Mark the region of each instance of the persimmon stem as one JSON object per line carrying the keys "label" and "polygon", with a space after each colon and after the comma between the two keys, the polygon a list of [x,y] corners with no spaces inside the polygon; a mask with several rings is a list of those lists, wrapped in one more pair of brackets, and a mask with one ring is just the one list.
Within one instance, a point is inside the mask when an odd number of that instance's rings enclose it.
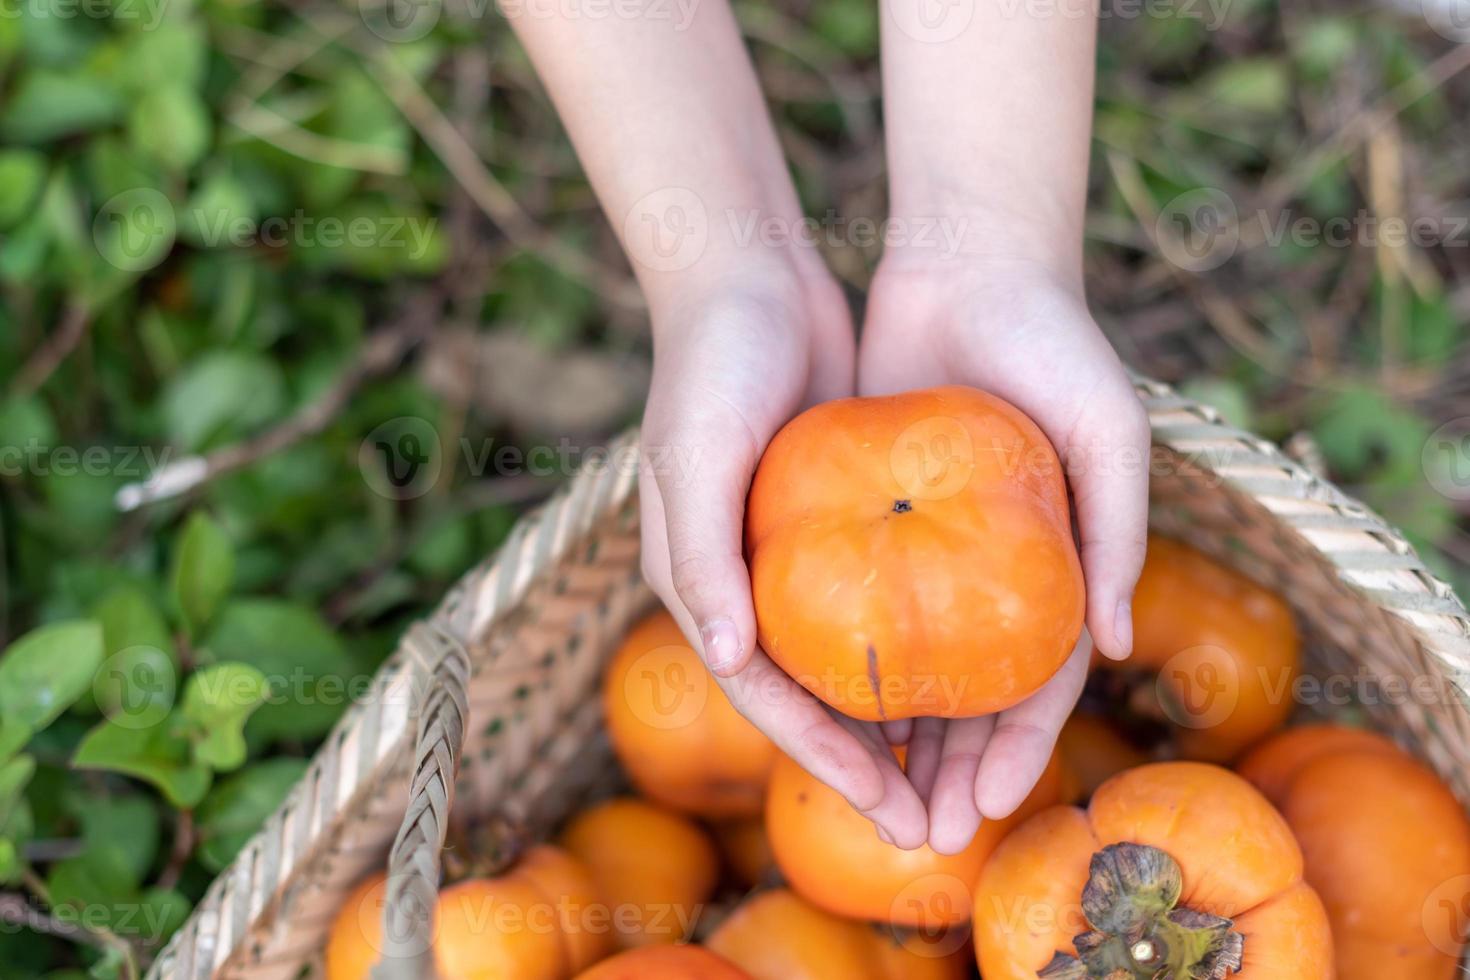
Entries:
{"label": "persimmon stem", "polygon": [[1182,890],[1182,876],[1176,860],[1158,848],[1126,842],[1107,846],[1092,857],[1089,879],[1082,894],[1082,910],[1092,930],[1074,937],[1076,957],[1060,952],[1037,975],[1042,980],[1152,980],[1161,976],[1178,980],[1222,980],[1241,968],[1245,937],[1233,930],[1233,921],[1178,905]]}

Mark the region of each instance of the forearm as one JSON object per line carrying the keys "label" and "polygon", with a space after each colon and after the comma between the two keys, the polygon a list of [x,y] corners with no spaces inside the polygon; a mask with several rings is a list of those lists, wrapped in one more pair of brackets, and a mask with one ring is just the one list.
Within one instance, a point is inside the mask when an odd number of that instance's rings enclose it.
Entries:
{"label": "forearm", "polygon": [[926,2],[937,15],[941,0],[885,0],[882,30],[887,146],[892,216],[901,221],[942,220],[962,224],[963,250],[990,258],[1042,261],[1068,276],[1079,276],[1091,124],[1096,26],[1091,4],[1066,1],[1036,4],[1030,0],[951,0],[942,18],[925,23],[914,15]]}
{"label": "forearm", "polygon": [[506,12],[555,102],[604,210],[627,252],[651,304],[657,308],[677,288],[683,291],[764,263],[806,264],[788,247],[749,233],[764,220],[795,227],[801,212],[747,54],[726,0],[679,4],[648,3],[634,16],[627,5],[615,5],[608,17],[590,17],[555,0],[520,0]]}

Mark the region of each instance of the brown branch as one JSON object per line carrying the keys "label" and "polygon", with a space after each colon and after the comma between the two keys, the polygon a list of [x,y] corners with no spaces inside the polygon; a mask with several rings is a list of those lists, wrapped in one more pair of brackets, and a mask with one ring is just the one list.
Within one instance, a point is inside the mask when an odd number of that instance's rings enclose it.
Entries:
{"label": "brown branch", "polygon": [[11,395],[18,397],[29,395],[40,388],[68,356],[77,348],[89,329],[92,319],[89,308],[78,302],[67,307],[56,327],[47,339],[35,351],[12,382]]}
{"label": "brown branch", "polygon": [[157,888],[167,890],[174,888],[193,851],[197,837],[195,830],[194,812],[190,809],[183,809],[178,811],[176,827],[168,861],[158,876],[156,883]]}

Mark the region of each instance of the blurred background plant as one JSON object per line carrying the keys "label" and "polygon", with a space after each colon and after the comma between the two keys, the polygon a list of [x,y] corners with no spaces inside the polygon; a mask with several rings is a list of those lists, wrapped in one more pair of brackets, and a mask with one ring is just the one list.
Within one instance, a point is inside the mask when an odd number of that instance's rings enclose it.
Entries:
{"label": "blurred background plant", "polygon": [[[489,1],[365,11],[316,0],[0,0],[0,550],[0,972],[7,978],[134,977],[303,769],[310,752],[404,627],[610,434],[636,418],[648,373],[649,337],[633,281],[529,65]],[[1466,586],[1470,359],[1462,349],[1470,297],[1470,50],[1445,12],[1261,0],[1111,0],[1104,8],[1087,268],[1095,311],[1130,364],[1217,406],[1229,420],[1284,441],[1403,528],[1447,578]],[[781,0],[738,8],[820,246],[857,303],[880,252],[884,193],[875,0]],[[1394,220],[1421,228],[1407,241],[1390,231]]]}

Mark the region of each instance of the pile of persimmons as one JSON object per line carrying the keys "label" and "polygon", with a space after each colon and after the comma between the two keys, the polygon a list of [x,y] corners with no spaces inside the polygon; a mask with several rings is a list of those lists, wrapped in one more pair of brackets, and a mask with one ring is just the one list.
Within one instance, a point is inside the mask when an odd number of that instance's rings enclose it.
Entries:
{"label": "pile of persimmons", "polygon": [[[472,836],[454,843],[436,911],[435,961],[441,980],[740,980],[949,980],[980,975],[986,980],[1155,978],[1159,980],[1451,980],[1470,919],[1470,820],[1438,776],[1387,738],[1348,724],[1288,724],[1301,711],[1300,636],[1288,606],[1270,591],[1183,544],[1153,537],[1133,603],[1134,655],[1123,663],[1095,659],[1087,687],[1038,786],[1010,817],[985,821],[969,845],[953,854],[890,845],[843,798],[792,763],[734,709],[667,612],[657,611],[633,627],[606,669],[602,691],[608,734],[635,794],[608,799],[574,814],[552,842],[525,842],[515,854],[477,855]],[[1039,429],[1010,405],[972,389],[947,388],[817,406],[790,422],[765,453],[748,498],[746,540],[761,646],[782,669],[834,709],[865,720],[989,714],[1022,701],[1058,672],[1079,641],[1085,598],[1061,463]],[[326,949],[327,980],[366,980],[380,953],[381,876],[365,881],[342,908]]]}

